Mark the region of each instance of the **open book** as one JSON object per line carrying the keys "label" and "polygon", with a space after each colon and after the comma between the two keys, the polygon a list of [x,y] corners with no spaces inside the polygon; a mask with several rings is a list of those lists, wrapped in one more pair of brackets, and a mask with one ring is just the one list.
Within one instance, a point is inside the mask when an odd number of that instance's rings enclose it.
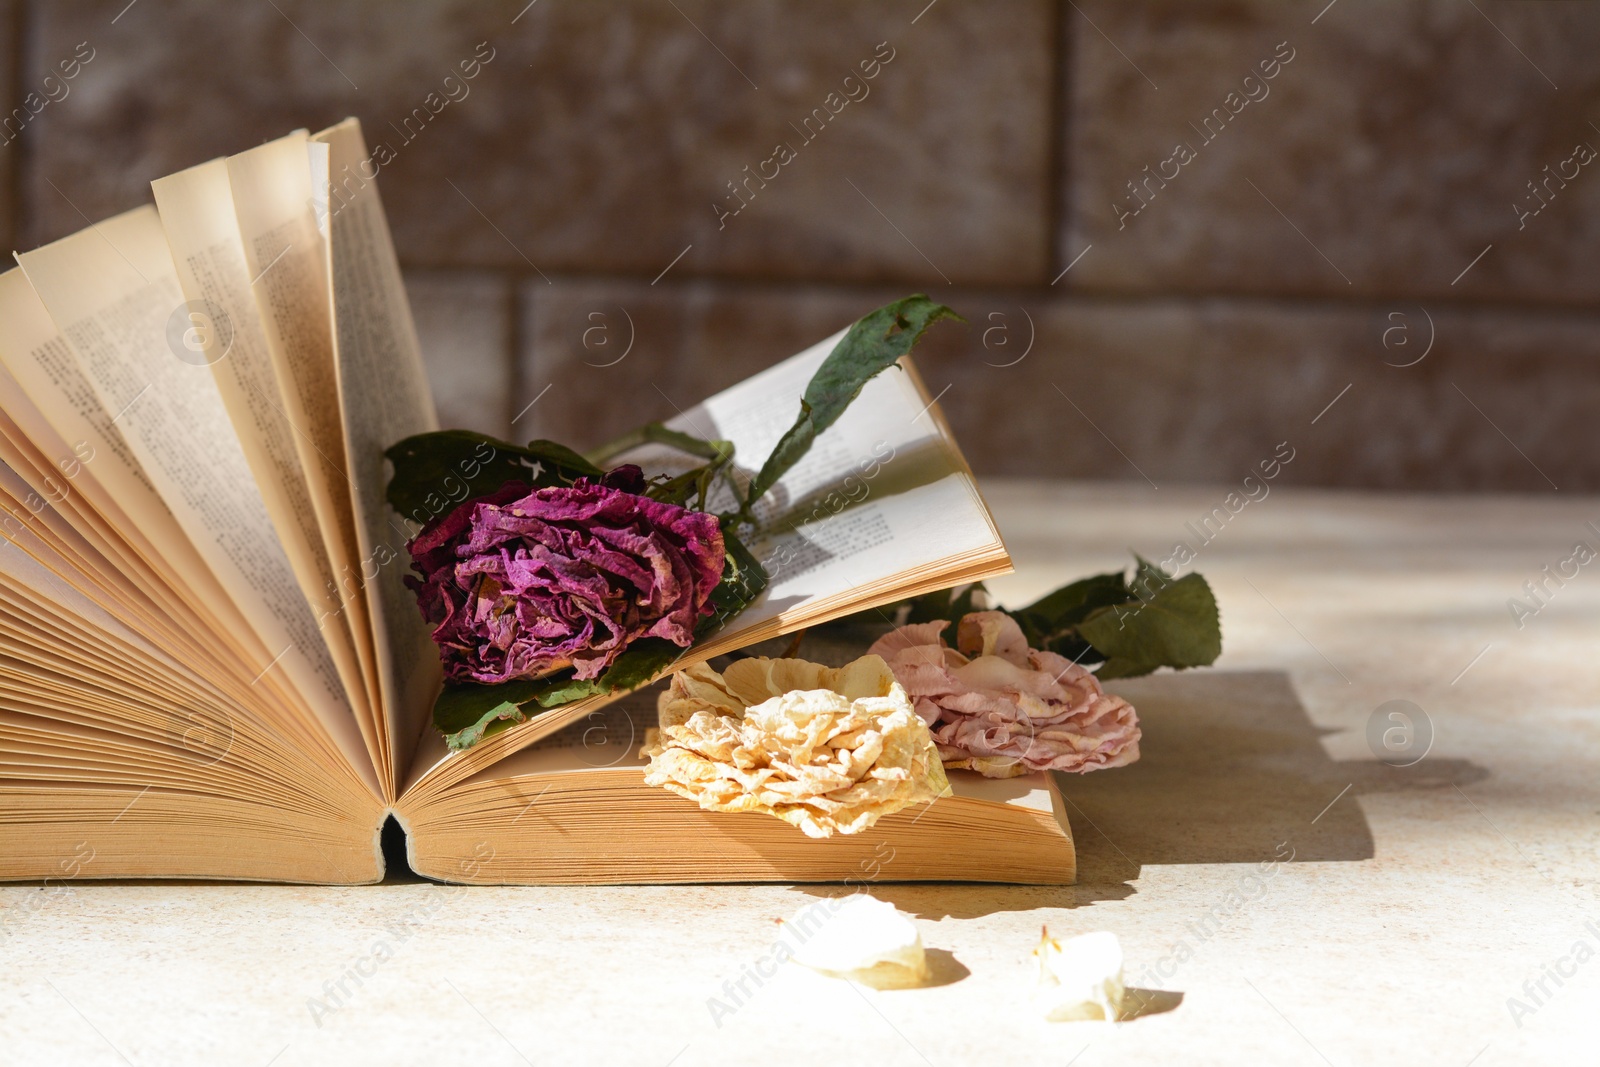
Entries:
{"label": "open book", "polygon": [[[881,877],[1071,881],[1073,851],[1053,785],[1043,775],[992,784],[955,772],[956,797],[884,818],[871,832],[817,842],[766,816],[711,814],[643,782],[636,755],[596,741],[595,716],[616,694],[569,703],[452,754],[430,720],[441,681],[438,656],[404,577],[414,524],[384,503],[387,445],[438,427],[400,274],[360,127],[350,120],[313,136],[301,132],[154,182],[155,202],[27,254],[0,281],[0,879],[191,877],[358,883],[382,878],[381,828],[391,816],[406,830],[410,864],[422,875],[466,882],[816,880],[861,877],[861,860],[886,841],[902,855]],[[941,415],[908,362],[878,377],[764,503],[754,550],[773,577],[761,599],[684,655],[677,668],[867,607],[1008,571],[1009,557]],[[680,415],[678,426],[735,443],[740,457],[763,457],[793,416],[803,387],[836,336]]]}

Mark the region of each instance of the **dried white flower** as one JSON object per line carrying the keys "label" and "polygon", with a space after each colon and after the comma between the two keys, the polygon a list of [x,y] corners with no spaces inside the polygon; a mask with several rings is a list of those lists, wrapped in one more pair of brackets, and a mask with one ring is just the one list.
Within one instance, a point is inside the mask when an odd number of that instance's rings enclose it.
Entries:
{"label": "dried white flower", "polygon": [[949,786],[930,734],[884,660],[869,655],[836,670],[801,660],[752,658],[734,662],[723,675],[702,664],[676,674],[658,702],[660,728],[647,738],[643,754],[650,758],[644,781],[696,801],[704,809],[727,812],[753,811],[774,815],[816,838],[864,831],[882,816],[948,794]]}

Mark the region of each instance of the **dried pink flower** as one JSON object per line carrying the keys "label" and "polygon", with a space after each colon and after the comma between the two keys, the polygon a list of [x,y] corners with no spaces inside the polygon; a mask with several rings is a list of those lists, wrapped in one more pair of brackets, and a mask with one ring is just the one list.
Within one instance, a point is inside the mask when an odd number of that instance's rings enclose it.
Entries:
{"label": "dried pink flower", "polygon": [[1119,696],[1104,692],[1094,674],[1055,653],[1031,649],[1014,619],[1000,611],[984,611],[965,614],[957,628],[957,649],[948,648],[941,636],[948,623],[939,621],[903,626],[879,639],[869,652],[883,657],[929,727],[947,768],[969,768],[990,777],[1009,777],[1041,770],[1083,772],[1125,765],[1137,761],[1140,733],[1134,708]]}

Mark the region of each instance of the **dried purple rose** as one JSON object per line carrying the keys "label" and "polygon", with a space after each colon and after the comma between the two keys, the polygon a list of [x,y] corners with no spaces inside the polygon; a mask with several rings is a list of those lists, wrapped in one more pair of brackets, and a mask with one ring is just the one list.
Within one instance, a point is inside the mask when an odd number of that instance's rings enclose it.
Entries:
{"label": "dried purple rose", "polygon": [[725,549],[716,517],[644,497],[645,482],[640,468],[626,464],[597,480],[579,479],[573,486],[536,489],[514,482],[492,494],[467,501],[423,529],[408,545],[419,579],[406,576],[440,651],[446,678],[459,682],[497,683],[572,666],[578,679],[595,678],[638,637],[659,637],[688,648],[699,619],[713,611],[709,599],[722,574]]}

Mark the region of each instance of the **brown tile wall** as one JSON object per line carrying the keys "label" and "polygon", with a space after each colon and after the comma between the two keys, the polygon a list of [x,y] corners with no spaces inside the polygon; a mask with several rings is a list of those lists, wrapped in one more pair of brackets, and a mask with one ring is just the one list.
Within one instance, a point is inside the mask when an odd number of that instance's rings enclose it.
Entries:
{"label": "brown tile wall", "polygon": [[1285,477],[1304,485],[1546,492],[1600,489],[1593,413],[1600,408],[1600,171],[1586,157],[1600,142],[1600,6],[1496,2],[1148,2],[996,0],[577,2],[137,2],[0,2],[0,75],[16,106],[85,41],[95,58],[0,151],[0,230],[26,248],[147,200],[150,179],[302,125],[314,128],[353,113],[395,153],[380,175],[444,422],[522,438],[551,435],[581,446],[693,402],[806,345],[889,298],[922,289],[963,311],[968,327],[938,326],[921,361],[976,468],[984,473],[1165,482],[1234,481],[1285,441],[1296,451]]}
{"label": "brown tile wall", "polygon": [[[5,86],[6,112],[0,116],[0,205],[14,205],[17,174],[21,171],[23,131],[49,104],[39,104],[44,94],[28,99],[29,92],[39,93],[42,86],[27,86],[23,84],[18,57],[18,31],[21,21],[21,10],[8,0],[0,3],[0,78]],[[10,242],[13,238],[14,210],[0,211],[0,238]],[[52,93],[59,97],[63,91],[52,83]]]}

